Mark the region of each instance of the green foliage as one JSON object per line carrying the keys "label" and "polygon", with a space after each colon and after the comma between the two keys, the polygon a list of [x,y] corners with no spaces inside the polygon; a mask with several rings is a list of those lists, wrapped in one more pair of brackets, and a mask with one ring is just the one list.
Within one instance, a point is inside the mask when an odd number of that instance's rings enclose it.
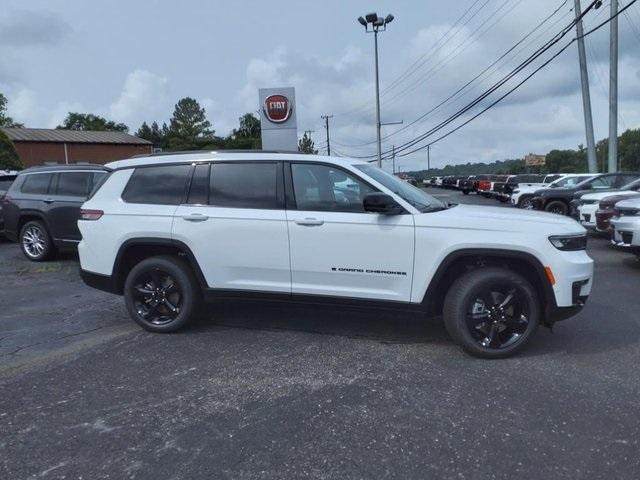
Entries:
{"label": "green foliage", "polygon": [[0,130],[0,169],[7,170],[21,170],[23,166],[20,160],[13,143],[5,133]]}
{"label": "green foliage", "polygon": [[313,154],[317,155],[319,151],[315,149],[314,143],[310,136],[305,132],[303,136],[298,143],[298,151],[302,153],[309,154]]}
{"label": "green foliage", "polygon": [[227,149],[262,149],[261,138],[261,124],[260,119],[255,116],[251,113],[247,113],[239,118],[239,128],[233,130],[233,133],[223,140],[222,148]]}
{"label": "green foliage", "polygon": [[[166,140],[165,133],[160,128],[157,122],[154,121],[150,126],[145,122],[141,125],[139,129],[135,132],[135,136],[152,142],[155,147],[162,148],[166,145]],[[164,126],[166,129],[166,124]]]}
{"label": "green foliage", "polygon": [[106,119],[98,115],[73,112],[69,112],[62,124],[57,126],[56,129],[76,130],[87,131],[113,131],[128,132],[129,130],[128,126],[122,123],[118,123]]}
{"label": "green foliage", "polygon": [[167,131],[167,148],[170,150],[194,150],[208,147],[215,140],[214,136],[214,132],[211,128],[211,123],[207,120],[205,109],[193,98],[185,97],[177,103]]}
{"label": "green foliage", "polygon": [[7,104],[8,102],[6,97],[0,92],[0,127],[9,128],[21,128],[25,126],[20,123],[15,122],[12,118],[6,115]]}

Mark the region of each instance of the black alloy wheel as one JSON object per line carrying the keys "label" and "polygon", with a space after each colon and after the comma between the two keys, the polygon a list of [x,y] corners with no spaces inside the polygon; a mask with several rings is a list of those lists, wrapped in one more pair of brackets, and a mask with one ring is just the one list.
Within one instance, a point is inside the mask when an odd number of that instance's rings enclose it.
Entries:
{"label": "black alloy wheel", "polygon": [[503,349],[515,344],[525,333],[529,325],[529,316],[526,304],[522,298],[522,294],[516,286],[495,284],[490,286],[483,287],[468,304],[467,309],[466,324],[470,334],[481,347],[493,349]]}
{"label": "black alloy wheel", "polygon": [[171,322],[175,320],[179,314],[183,303],[183,295],[181,289],[176,283],[175,279],[168,273],[158,268],[153,268],[139,273],[132,285],[132,293],[137,314],[146,321],[154,325],[163,325]]}
{"label": "black alloy wheel", "polygon": [[541,318],[541,309],[537,292],[529,282],[519,274],[502,267],[486,267],[474,270],[457,279],[451,286],[445,298],[443,314],[446,329],[465,351],[473,355],[484,358],[502,358],[510,356],[525,347],[537,329]]}
{"label": "black alloy wheel", "polygon": [[125,281],[124,290],[125,304],[132,319],[145,329],[154,332],[162,333],[177,331],[188,323],[195,315],[200,305],[202,292],[189,266],[178,257],[168,256],[159,256],[146,259],[137,264],[129,273]]}

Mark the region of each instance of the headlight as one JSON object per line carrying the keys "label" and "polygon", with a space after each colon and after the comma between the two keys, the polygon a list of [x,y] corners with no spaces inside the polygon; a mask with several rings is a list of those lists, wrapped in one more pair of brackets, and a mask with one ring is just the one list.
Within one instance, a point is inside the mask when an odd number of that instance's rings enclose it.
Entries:
{"label": "headlight", "polygon": [[561,235],[553,236],[549,237],[549,241],[558,249],[564,251],[575,251],[586,250],[587,242],[587,237],[585,233],[580,235],[569,235],[565,236]]}

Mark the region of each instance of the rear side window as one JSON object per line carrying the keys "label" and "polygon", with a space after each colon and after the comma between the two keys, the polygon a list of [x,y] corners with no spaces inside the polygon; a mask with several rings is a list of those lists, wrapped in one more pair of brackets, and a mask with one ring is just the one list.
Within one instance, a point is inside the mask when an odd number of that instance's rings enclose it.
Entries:
{"label": "rear side window", "polygon": [[130,179],[122,195],[122,199],[129,203],[155,204],[168,205],[177,205],[183,202],[185,194],[186,184],[191,167],[188,163],[183,165],[173,165],[137,168]]}
{"label": "rear side window", "polygon": [[211,170],[210,195],[209,204],[216,206],[236,208],[271,209],[279,209],[277,194],[277,163],[261,162],[252,163],[216,163],[212,165]]}
{"label": "rear side window", "polygon": [[41,174],[33,174],[27,175],[21,187],[21,192],[27,194],[47,194],[49,186],[53,174],[49,173],[43,173]]}
{"label": "rear side window", "polygon": [[91,188],[92,172],[64,172],[59,174],[58,179],[58,183],[56,191],[57,195],[63,196],[86,197],[89,193]]}

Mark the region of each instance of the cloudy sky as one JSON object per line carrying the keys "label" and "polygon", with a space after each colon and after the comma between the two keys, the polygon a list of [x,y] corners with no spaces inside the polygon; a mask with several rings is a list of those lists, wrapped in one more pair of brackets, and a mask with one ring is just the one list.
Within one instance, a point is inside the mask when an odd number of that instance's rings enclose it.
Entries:
{"label": "cloudy sky", "polygon": [[[217,133],[224,135],[234,127],[240,114],[258,110],[259,87],[292,86],[296,88],[299,133],[313,129],[315,143],[323,148],[325,133],[320,116],[332,113],[331,138],[334,151],[346,155],[375,154],[373,40],[354,19],[373,10],[382,16],[392,12],[396,19],[380,37],[382,122],[403,120],[405,127],[383,126],[383,151],[403,144],[440,123],[497,81],[571,21],[573,1],[550,0],[368,1],[262,1],[161,0],[88,2],[84,0],[3,0],[0,15],[0,89],[9,99],[9,114],[29,127],[56,127],[69,111],[93,112],[127,124],[134,132],[142,121],[167,121],[178,98],[193,96],[204,106]],[[555,147],[576,148],[584,139],[576,44],[501,104],[462,129],[431,147],[432,166],[520,157],[530,152],[543,153]],[[620,130],[640,127],[640,1],[620,17]],[[608,54],[608,27],[587,38],[596,138],[607,136]],[[558,8],[553,16],[506,57],[450,101],[410,125],[488,67],[520,39]],[[425,151],[396,159],[402,170],[421,168],[427,163]],[[585,19],[585,29],[594,26],[609,17],[608,1]],[[472,111],[471,115],[519,81],[521,75]],[[553,52],[575,37],[572,30]],[[431,140],[455,127],[459,122],[439,131]]]}

